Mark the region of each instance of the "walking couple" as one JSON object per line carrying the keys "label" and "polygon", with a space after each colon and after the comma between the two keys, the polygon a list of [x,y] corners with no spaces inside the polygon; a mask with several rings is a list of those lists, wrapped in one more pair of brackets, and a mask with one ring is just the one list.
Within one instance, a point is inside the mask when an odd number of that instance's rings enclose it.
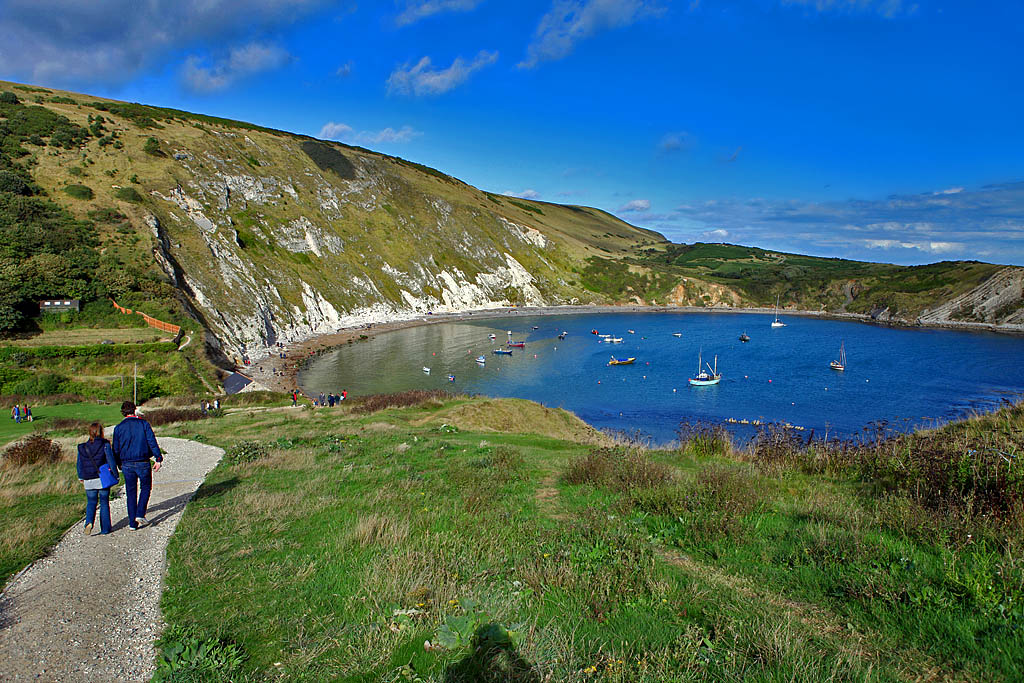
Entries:
{"label": "walking couple", "polygon": [[[92,534],[97,507],[99,507],[101,534],[111,533],[109,502],[110,488],[119,481],[118,471],[119,463],[124,479],[129,528],[134,530],[149,524],[145,517],[152,486],[152,473],[160,469],[163,459],[151,425],[136,415],[136,405],[130,401],[125,401],[120,408],[124,419],[114,428],[112,443],[104,438],[102,423],[93,422],[88,429],[89,440],[78,446],[78,477],[85,487],[87,500],[84,530],[87,536]],[[154,458],[156,462],[151,465],[150,458]]]}

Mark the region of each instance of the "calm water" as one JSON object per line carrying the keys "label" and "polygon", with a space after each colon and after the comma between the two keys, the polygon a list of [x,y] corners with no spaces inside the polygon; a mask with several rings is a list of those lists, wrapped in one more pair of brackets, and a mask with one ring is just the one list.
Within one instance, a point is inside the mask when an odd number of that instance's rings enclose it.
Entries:
{"label": "calm water", "polygon": [[[893,329],[864,324],[784,316],[787,327],[770,329],[771,315],[639,313],[506,318],[436,324],[392,332],[338,350],[311,362],[298,381],[308,393],[349,391],[353,395],[398,391],[415,388],[444,389],[502,397],[519,397],[570,410],[597,427],[645,433],[661,443],[673,439],[679,421],[740,419],[784,422],[849,437],[873,421],[887,420],[901,429],[955,419],[972,411],[991,409],[1024,393],[1024,338],[987,333]],[[686,379],[696,371],[698,353],[702,348],[705,361],[713,362],[717,353],[721,384],[709,387],[689,387]],[[527,342],[525,350],[515,349],[512,356],[492,355],[491,350],[505,344],[507,330]],[[828,362],[838,357],[840,342],[845,341],[848,362],[846,372],[831,371]],[[622,344],[599,343],[591,329],[625,338]],[[606,366],[610,356],[638,358],[634,366]],[[740,437],[750,433],[750,428],[730,427]],[[752,338],[747,344],[737,339],[744,331]],[[480,354],[487,358],[484,367],[473,361]],[[563,330],[569,332],[565,341],[556,338]]]}

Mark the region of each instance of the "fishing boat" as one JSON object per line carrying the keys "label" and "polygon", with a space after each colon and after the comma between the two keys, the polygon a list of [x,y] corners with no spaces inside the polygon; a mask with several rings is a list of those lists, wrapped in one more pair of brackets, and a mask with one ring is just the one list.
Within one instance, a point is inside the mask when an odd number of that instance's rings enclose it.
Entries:
{"label": "fishing boat", "polygon": [[750,337],[744,331],[739,337],[740,341],[745,343],[750,341]]}
{"label": "fishing boat", "polygon": [[512,355],[512,349],[504,349],[498,348],[500,349],[494,349],[492,353],[498,355]]}
{"label": "fishing boat", "polygon": [[636,359],[635,357],[631,357],[624,359],[619,359],[613,356],[608,363],[609,366],[616,365],[627,365],[635,363]]}
{"label": "fishing boat", "polygon": [[481,355],[482,356],[478,356],[475,360],[478,364],[482,364],[481,365],[486,363],[486,359],[485,356]]}
{"label": "fishing boat", "polygon": [[429,374],[431,370],[429,367],[424,366],[422,369],[422,370],[425,374]]}
{"label": "fishing boat", "polygon": [[558,335],[558,339],[560,340],[564,340],[566,337],[568,332],[564,331]]}
{"label": "fishing boat", "polygon": [[777,295],[777,300],[775,308],[775,318],[771,325],[772,328],[782,327],[787,326],[778,319],[778,312],[779,298]]}
{"label": "fishing boat", "polygon": [[844,371],[847,362],[844,345],[842,341],[841,344],[839,356],[839,360],[832,360],[830,364],[831,369],[839,371]]}
{"label": "fishing boat", "polygon": [[672,333],[672,336],[679,338],[683,335],[679,332],[675,332],[677,333]]}
{"label": "fishing boat", "polygon": [[525,348],[525,342],[519,341],[511,341],[511,340],[506,343],[509,348]]}
{"label": "fishing boat", "polygon": [[[714,367],[709,364],[706,364],[702,361],[702,356],[699,352],[698,369],[698,373],[693,377],[688,379],[690,386],[706,386],[715,385],[720,382],[721,376],[717,371],[717,355],[715,356]],[[708,370],[702,369],[706,365]]]}

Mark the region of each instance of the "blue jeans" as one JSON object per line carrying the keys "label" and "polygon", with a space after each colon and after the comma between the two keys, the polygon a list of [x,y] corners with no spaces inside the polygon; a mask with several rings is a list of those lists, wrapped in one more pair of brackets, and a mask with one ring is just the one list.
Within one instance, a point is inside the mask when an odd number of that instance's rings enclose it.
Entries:
{"label": "blue jeans", "polygon": [[152,475],[151,464],[148,460],[138,462],[126,462],[122,464],[122,471],[124,475],[124,484],[127,506],[128,523],[130,527],[136,528],[135,520],[140,517],[145,517],[152,486]]}
{"label": "blue jeans", "polygon": [[110,488],[86,490],[87,500],[85,519],[85,525],[93,525],[95,518],[97,503],[99,503],[101,532],[105,534],[111,532],[111,521],[109,503]]}

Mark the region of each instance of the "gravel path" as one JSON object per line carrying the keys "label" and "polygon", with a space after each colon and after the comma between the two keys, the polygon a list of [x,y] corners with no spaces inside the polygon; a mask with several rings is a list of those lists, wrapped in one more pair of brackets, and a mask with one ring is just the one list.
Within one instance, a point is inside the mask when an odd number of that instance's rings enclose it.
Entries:
{"label": "gravel path", "polygon": [[[35,563],[11,583],[0,599],[0,681],[148,681],[154,670],[154,642],[163,627],[159,606],[166,560],[165,549],[187,502],[223,454],[222,449],[182,439],[158,437],[160,445],[167,453],[161,470],[154,474],[154,484],[147,514],[150,526],[132,532],[127,526],[125,497],[111,499],[112,535],[85,537],[80,521],[63,537],[51,554]],[[96,534],[100,530],[97,511]]]}

